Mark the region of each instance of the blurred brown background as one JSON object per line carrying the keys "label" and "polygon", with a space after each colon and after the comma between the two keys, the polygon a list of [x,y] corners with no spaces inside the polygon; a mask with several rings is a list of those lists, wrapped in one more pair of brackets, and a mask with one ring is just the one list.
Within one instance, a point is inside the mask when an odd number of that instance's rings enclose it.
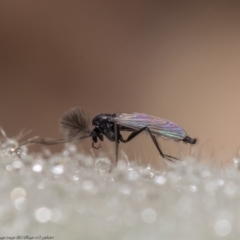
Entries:
{"label": "blurred brown background", "polygon": [[[80,106],[93,116],[99,112],[120,113],[142,112],[168,119],[177,123],[185,129],[189,135],[199,139],[196,149],[201,149],[201,153],[221,161],[230,160],[240,145],[240,79],[240,4],[232,1],[214,1],[202,3],[177,1],[34,1],[0,1],[0,111],[1,115],[0,124],[10,136],[15,135],[24,128],[33,130],[32,135],[37,135],[57,138],[61,136],[58,129],[58,120],[65,111],[72,107]],[[158,157],[157,151],[148,136],[142,136],[125,146],[121,145],[130,155],[152,160]],[[189,154],[189,146],[181,144],[172,148],[171,143],[160,141],[166,153],[176,155],[182,150]],[[111,149],[112,144],[105,141],[105,149]],[[85,147],[90,148],[90,141]]]}

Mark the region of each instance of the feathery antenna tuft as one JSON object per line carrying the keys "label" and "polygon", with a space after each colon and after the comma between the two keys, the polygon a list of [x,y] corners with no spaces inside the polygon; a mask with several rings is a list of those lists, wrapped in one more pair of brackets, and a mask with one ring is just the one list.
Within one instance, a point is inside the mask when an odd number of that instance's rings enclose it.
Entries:
{"label": "feathery antenna tuft", "polygon": [[60,127],[63,133],[65,138],[71,140],[76,140],[81,139],[85,137],[87,137],[91,135],[91,131],[89,127],[90,123],[89,118],[86,118],[86,117],[82,109],[80,108],[73,108],[66,112],[65,113],[61,119],[60,122]]}

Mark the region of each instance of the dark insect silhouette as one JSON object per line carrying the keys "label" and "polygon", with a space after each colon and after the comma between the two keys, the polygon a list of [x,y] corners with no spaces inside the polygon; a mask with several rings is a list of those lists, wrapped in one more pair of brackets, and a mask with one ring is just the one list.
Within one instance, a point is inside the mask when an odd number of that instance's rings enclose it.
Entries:
{"label": "dark insect silhouette", "polygon": [[[37,143],[47,145],[52,145],[76,141],[90,137],[92,138],[92,147],[96,149],[100,148],[102,144],[96,145],[99,140],[103,142],[104,136],[109,140],[115,142],[115,146],[116,162],[118,158],[118,146],[120,142],[127,143],[142,132],[148,133],[161,156],[169,161],[178,160],[177,158],[164,154],[161,149],[156,137],[161,137],[174,140],[175,141],[182,141],[191,144],[195,144],[197,140],[188,136],[182,128],[176,124],[167,120],[160,118],[141,113],[125,114],[127,113],[117,114],[113,114],[103,113],[96,115],[93,119],[91,124],[90,120],[85,115],[81,108],[73,108],[64,114],[60,121],[60,126],[64,134],[64,138],[55,140],[40,139],[39,141],[35,140],[31,140],[27,143]],[[132,132],[125,140],[121,134],[121,131]],[[92,123],[93,128],[89,127]]]}

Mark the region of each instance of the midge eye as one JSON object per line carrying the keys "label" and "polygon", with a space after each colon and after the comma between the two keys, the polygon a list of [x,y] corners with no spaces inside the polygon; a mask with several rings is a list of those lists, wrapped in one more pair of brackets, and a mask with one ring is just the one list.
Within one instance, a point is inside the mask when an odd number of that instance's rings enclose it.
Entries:
{"label": "midge eye", "polygon": [[[179,160],[178,158],[164,154],[157,140],[157,137],[162,137],[177,141],[182,141],[186,143],[193,144],[197,143],[197,139],[189,137],[183,129],[177,124],[161,118],[141,113],[137,113],[129,114],[125,113],[119,114],[99,114],[94,117],[92,121],[92,125],[93,129],[90,128],[90,122],[81,108],[73,108],[66,112],[60,120],[60,125],[65,138],[53,140],[41,139],[39,141],[33,140],[28,140],[25,144],[33,143],[38,144],[51,145],[75,141],[79,141],[85,138],[92,137],[92,147],[97,148],[101,148],[99,144],[98,147],[94,145],[98,140],[103,141],[103,135],[109,140],[115,142],[115,149],[116,163],[118,159],[118,146],[120,142],[126,143],[132,140],[142,132],[149,133],[150,137],[159,153],[160,156],[170,161]],[[131,132],[125,140],[121,134],[124,131]]]}

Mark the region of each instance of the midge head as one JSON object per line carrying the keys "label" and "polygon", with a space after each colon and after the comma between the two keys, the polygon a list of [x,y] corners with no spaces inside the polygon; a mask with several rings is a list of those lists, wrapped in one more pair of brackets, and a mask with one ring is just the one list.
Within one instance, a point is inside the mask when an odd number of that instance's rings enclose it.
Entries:
{"label": "midge head", "polygon": [[92,134],[93,144],[92,142],[92,147],[97,149],[101,147],[101,145],[100,144],[97,148],[94,144],[95,142],[96,144],[98,139],[102,141],[103,141],[103,136],[104,134],[107,138],[107,139],[111,141],[115,141],[114,123],[110,121],[117,115],[113,114],[104,114],[102,113],[97,115],[93,118],[92,123],[93,127],[94,127],[91,134]]}

